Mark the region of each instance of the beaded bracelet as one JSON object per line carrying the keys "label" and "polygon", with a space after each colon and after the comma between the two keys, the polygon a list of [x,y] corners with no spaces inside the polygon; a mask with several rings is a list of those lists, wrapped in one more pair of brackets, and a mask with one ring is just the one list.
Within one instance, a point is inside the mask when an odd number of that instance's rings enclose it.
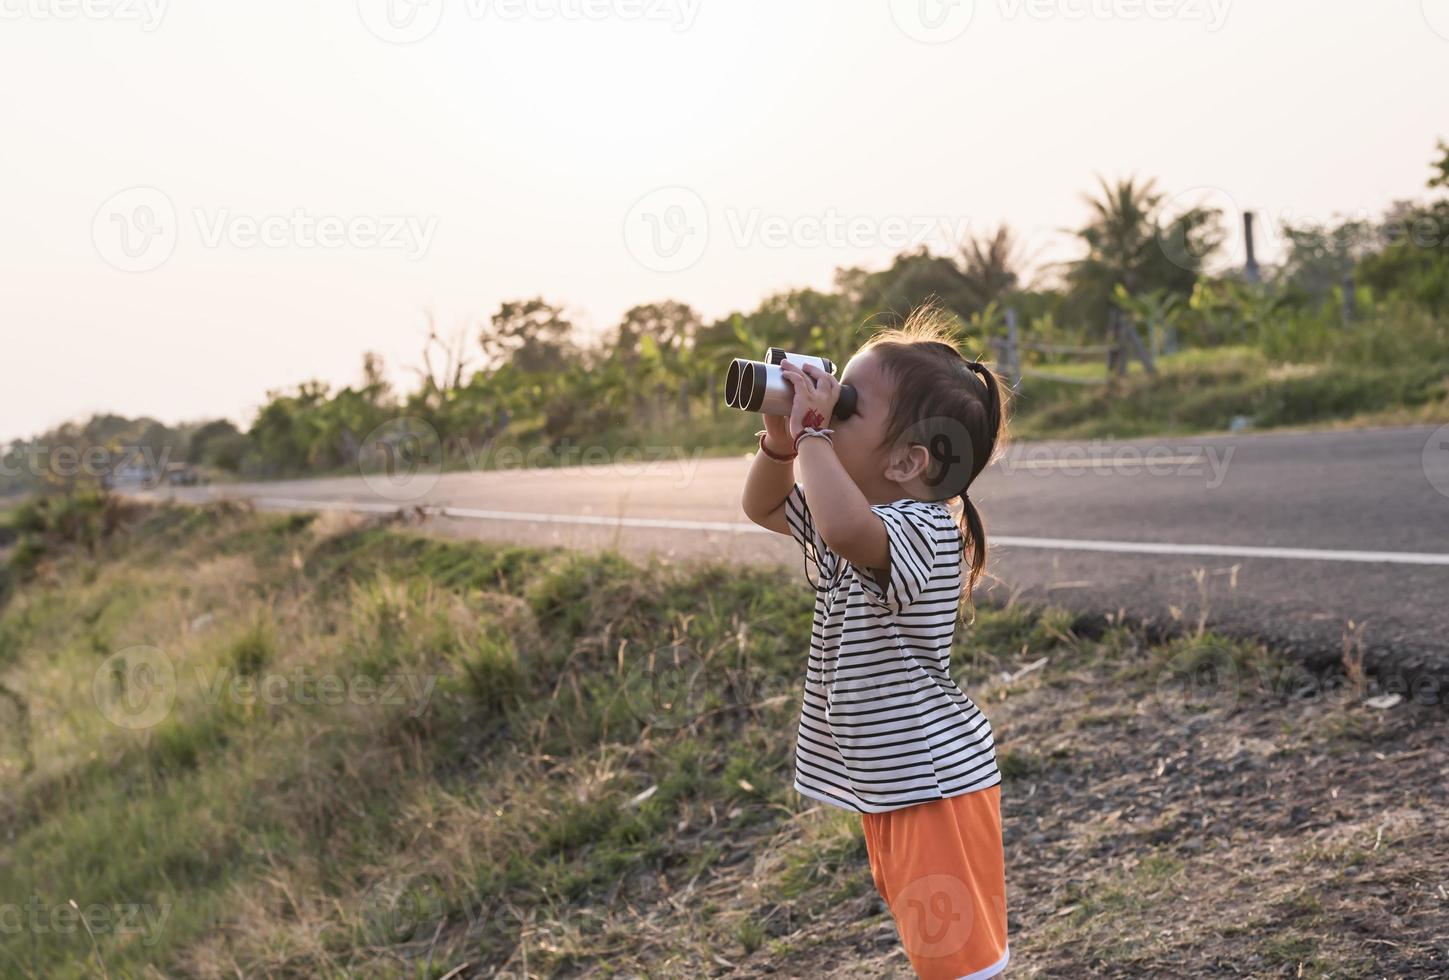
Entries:
{"label": "beaded bracelet", "polygon": [[768,430],[762,429],[755,434],[759,437],[759,448],[768,458],[780,462],[792,461],[798,455],[798,451],[787,455],[778,454],[770,450],[765,444],[765,439]]}

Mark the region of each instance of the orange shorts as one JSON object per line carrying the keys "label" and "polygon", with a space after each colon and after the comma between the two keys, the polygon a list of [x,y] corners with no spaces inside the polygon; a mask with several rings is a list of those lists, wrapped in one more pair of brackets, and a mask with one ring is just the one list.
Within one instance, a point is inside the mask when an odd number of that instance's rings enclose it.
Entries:
{"label": "orange shorts", "polygon": [[910,962],[922,980],[980,980],[1004,971],[1009,957],[1000,802],[1000,785],[881,813],[861,814],[874,884],[889,906]]}

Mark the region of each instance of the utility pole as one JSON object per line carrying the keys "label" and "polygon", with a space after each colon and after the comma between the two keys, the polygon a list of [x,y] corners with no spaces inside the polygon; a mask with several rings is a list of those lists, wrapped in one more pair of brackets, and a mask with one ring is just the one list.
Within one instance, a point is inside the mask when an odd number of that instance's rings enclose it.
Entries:
{"label": "utility pole", "polygon": [[1245,265],[1243,271],[1245,280],[1256,285],[1261,281],[1260,270],[1255,255],[1253,228],[1254,224],[1254,213],[1250,211],[1244,211],[1243,218],[1244,236],[1246,255]]}

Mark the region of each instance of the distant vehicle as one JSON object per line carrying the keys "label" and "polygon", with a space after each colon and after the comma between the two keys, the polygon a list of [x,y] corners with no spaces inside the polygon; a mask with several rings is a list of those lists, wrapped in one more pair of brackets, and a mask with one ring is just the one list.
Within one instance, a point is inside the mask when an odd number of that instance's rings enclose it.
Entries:
{"label": "distant vehicle", "polygon": [[119,466],[101,478],[102,485],[108,489],[152,489],[163,484],[171,486],[193,486],[209,482],[194,465],[187,463],[173,462],[168,464],[159,476],[150,466],[137,462]]}
{"label": "distant vehicle", "polygon": [[154,473],[150,467],[139,462],[127,462],[101,475],[101,485],[107,489],[149,488],[156,484]]}
{"label": "distant vehicle", "polygon": [[168,485],[177,486],[194,486],[204,481],[195,466],[185,463],[169,463],[165,475],[165,481]]}

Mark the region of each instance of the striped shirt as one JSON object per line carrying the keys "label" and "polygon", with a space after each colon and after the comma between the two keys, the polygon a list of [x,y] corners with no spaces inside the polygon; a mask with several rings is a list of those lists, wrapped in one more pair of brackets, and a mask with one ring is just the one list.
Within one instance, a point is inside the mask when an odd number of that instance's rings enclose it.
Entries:
{"label": "striped shirt", "polygon": [[889,538],[890,568],[884,589],[869,572],[833,554],[817,531],[801,485],[797,481],[785,502],[790,533],[819,568],[811,643],[797,737],[794,788],[806,796],[853,811],[878,813],[989,787],[1001,782],[989,720],[952,679],[948,669],[962,586],[962,534],[945,505],[906,498],[870,507],[882,519]]}

